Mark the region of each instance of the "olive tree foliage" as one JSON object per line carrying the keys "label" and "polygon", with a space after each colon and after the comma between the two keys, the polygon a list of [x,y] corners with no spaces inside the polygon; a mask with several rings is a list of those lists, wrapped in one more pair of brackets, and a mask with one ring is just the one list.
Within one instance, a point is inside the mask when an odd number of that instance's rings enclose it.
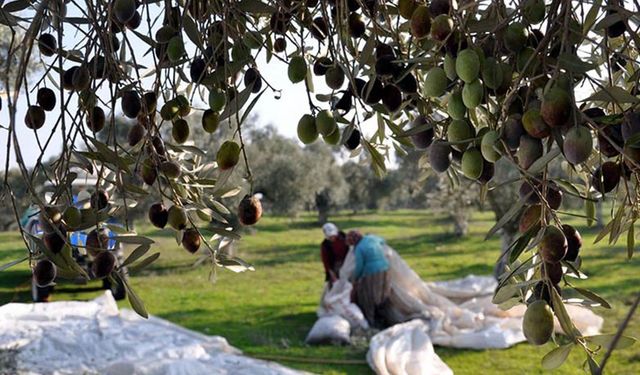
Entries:
{"label": "olive tree foliage", "polygon": [[344,208],[353,211],[354,213],[362,210],[383,208],[381,206],[380,197],[388,196],[388,176],[383,179],[379,179],[373,172],[369,166],[359,161],[349,160],[341,166],[342,173],[347,182],[348,190],[346,202]]}
{"label": "olive tree foliage", "polygon": [[356,180],[347,181],[342,173],[342,171],[336,160],[333,149],[327,145],[320,143],[315,143],[304,147],[305,159],[308,160],[307,168],[308,178],[312,179],[315,183],[312,190],[315,196],[315,208],[318,213],[318,222],[322,224],[327,222],[332,211],[335,211],[346,204],[348,186],[351,184],[357,184],[360,182]]}
{"label": "olive tree foliage", "polygon": [[[266,211],[276,214],[295,215],[307,207],[313,207],[317,209],[320,216],[327,214],[326,210],[330,209],[342,204],[345,200],[346,184],[330,147],[318,143],[303,148],[298,145],[296,141],[278,134],[274,127],[254,129],[248,134],[247,141],[251,146],[248,150],[248,158],[253,171],[254,191],[263,194],[262,200]],[[318,198],[322,201],[321,205],[317,207]]]}
{"label": "olive tree foliage", "polygon": [[452,181],[450,177],[443,174],[438,174],[435,188],[427,194],[427,205],[435,212],[439,212],[444,214],[450,219],[453,224],[453,231],[455,236],[460,237],[464,236],[468,233],[470,217],[473,211],[473,208],[477,206],[479,189],[478,186],[467,180]]}
{"label": "olive tree foliage", "polygon": [[397,169],[389,172],[387,176],[391,181],[392,189],[389,203],[390,207],[394,207],[426,208],[430,207],[428,193],[437,188],[438,183],[438,179],[435,173],[428,169],[424,169],[426,164],[423,157],[424,153],[418,150],[410,150],[404,155],[400,154],[396,156],[399,161]]}
{"label": "olive tree foliage", "polygon": [[[99,228],[109,216],[126,217],[127,208],[155,189],[162,198],[151,221],[163,227],[166,206],[171,207],[170,224],[186,250],[206,253],[211,265],[242,269],[244,262],[218,256],[220,237],[239,238],[235,231],[226,229],[223,214],[235,210],[243,223],[255,223],[262,211],[257,202],[247,197],[236,209],[220,202],[241,192],[228,179],[241,164],[250,193],[256,189],[242,125],[263,93],[276,94],[281,88],[260,69],[274,59],[286,63],[289,82],[306,87],[309,111],[297,124],[302,143],[322,142],[362,150],[376,174],[384,176],[390,151],[415,147],[428,150],[421,167],[480,183],[480,196],[496,188],[493,163],[501,159],[517,169],[516,185],[526,184],[529,190],[501,218],[487,235],[493,235],[509,221],[520,216],[518,238],[509,249],[507,271],[502,276],[493,302],[505,306],[537,299],[558,318],[570,344],[556,348],[542,361],[546,368],[558,366],[572,347],[585,352],[589,368],[595,373],[605,366],[611,351],[597,364],[595,355],[603,346],[611,348],[630,341],[619,336],[585,337],[573,324],[560,292],[573,289],[588,304],[608,305],[597,294],[573,287],[570,276],[579,275],[581,243],[574,228],[564,226],[558,190],[583,200],[587,219],[592,221],[595,203],[607,195],[615,207],[597,240],[627,238],[629,258],[633,254],[639,197],[636,193],[640,163],[640,120],[638,90],[638,5],[629,1],[499,0],[473,1],[288,0],[112,1],[13,0],[1,6],[0,21],[15,35],[8,49],[16,54],[5,61],[5,73],[18,61],[15,79],[4,75],[7,98],[9,149],[13,152],[29,194],[58,237],[65,239],[66,230]],[[72,166],[98,175],[94,204],[71,226],[57,214],[68,209],[74,175]],[[53,133],[62,137],[60,158],[51,164],[40,163],[28,171],[16,128],[26,126],[42,141],[36,153],[54,145],[46,141]],[[202,112],[202,127],[214,136],[220,122],[233,118],[231,131],[214,155],[186,143],[191,125],[183,119],[191,112]],[[51,250],[40,239],[24,234],[30,263],[48,258],[69,274],[78,273],[67,245]],[[117,239],[140,245],[126,263],[140,268],[152,263],[158,255],[146,256],[151,240],[125,231]],[[108,136],[103,143],[94,133],[114,131],[115,118],[119,113],[136,120],[129,130],[126,144]],[[32,181],[39,172],[57,189],[51,202],[44,201]],[[567,160],[572,171],[568,178],[554,178],[547,169],[553,159]],[[39,79],[24,80],[29,60],[41,65]],[[131,303],[138,313],[146,315],[142,301],[129,288]],[[145,184],[137,184],[124,177],[140,174]],[[545,331],[535,342],[548,341],[551,335]]]}

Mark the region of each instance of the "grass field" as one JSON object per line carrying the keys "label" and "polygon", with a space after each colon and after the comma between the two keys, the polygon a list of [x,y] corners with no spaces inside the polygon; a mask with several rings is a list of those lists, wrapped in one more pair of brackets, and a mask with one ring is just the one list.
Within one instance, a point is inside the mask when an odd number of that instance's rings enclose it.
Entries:
{"label": "grass field", "polygon": [[[149,233],[156,239],[161,258],[150,268],[132,276],[132,285],[145,302],[149,312],[191,329],[213,335],[221,335],[250,356],[278,356],[291,358],[280,362],[289,366],[319,373],[334,374],[366,374],[371,372],[364,362],[367,346],[347,347],[310,347],[303,345],[304,338],[316,319],[315,312],[322,288],[323,274],[319,257],[319,244],[323,235],[310,215],[298,219],[264,218],[256,227],[256,232],[243,238],[236,254],[255,265],[256,272],[236,274],[220,269],[216,284],[209,283],[207,266],[193,267],[194,257],[177,246],[169,230]],[[469,236],[458,240],[451,235],[451,228],[444,220],[424,211],[401,211],[332,217],[342,228],[357,228],[383,236],[425,280],[445,280],[473,274],[490,274],[499,250],[499,238],[483,241],[484,235],[493,223],[493,214],[481,213],[474,215]],[[612,332],[627,312],[633,296],[640,288],[640,277],[638,257],[628,262],[623,246],[592,245],[597,230],[585,228],[582,221],[568,220],[580,230],[585,241],[583,271],[592,277],[574,284],[596,291],[609,300],[614,309],[596,309],[597,313],[605,317],[605,332]],[[546,372],[540,367],[540,360],[553,346],[534,347],[524,343],[507,350],[456,350],[437,347],[436,351],[456,374],[534,374]],[[30,274],[25,263],[0,273],[0,303],[29,301]],[[627,349],[616,351],[608,366],[608,374],[640,374],[640,344]],[[23,245],[16,233],[2,233],[0,237],[0,265],[22,256]],[[101,292],[91,288],[94,283],[83,287],[66,284],[59,285],[53,300],[93,298]],[[583,354],[575,349],[567,362],[555,374],[582,374]],[[640,315],[636,315],[626,333],[640,338]],[[339,360],[350,360],[361,364],[338,364]],[[126,301],[120,306],[129,307]]]}

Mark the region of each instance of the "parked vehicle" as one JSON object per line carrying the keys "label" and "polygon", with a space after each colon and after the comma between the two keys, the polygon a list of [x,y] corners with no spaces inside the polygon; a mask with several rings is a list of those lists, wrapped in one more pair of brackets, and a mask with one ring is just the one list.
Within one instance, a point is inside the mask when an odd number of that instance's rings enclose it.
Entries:
{"label": "parked vehicle", "polygon": [[[93,257],[85,248],[87,240],[88,231],[76,231],[68,233],[69,243],[72,248],[72,255],[75,260],[86,272],[93,279],[93,273],[92,269]],[[25,213],[21,219],[21,223],[24,230],[33,235],[41,237],[43,233],[39,217],[40,217],[38,207],[30,207]],[[89,196],[87,190],[96,185],[91,185],[95,180],[84,181],[86,183],[76,183],[73,187],[74,192],[73,201],[78,208],[82,208],[83,202],[86,201],[85,197]],[[34,302],[47,302],[55,287],[54,285],[48,286],[39,286],[32,277],[32,298]],[[126,298],[126,290],[124,285],[120,282],[111,282],[118,279],[104,278],[102,281],[102,289],[110,289],[116,301]],[[124,261],[123,245],[112,238],[116,235],[112,232],[108,231],[109,240],[107,250],[114,252],[118,265]],[[128,276],[126,268],[122,268],[117,271],[122,279],[126,280]],[[123,226],[115,219],[111,218],[105,222],[110,225]],[[77,284],[86,284],[87,280],[83,278],[79,278],[71,281]],[[55,280],[56,284],[60,280]]]}

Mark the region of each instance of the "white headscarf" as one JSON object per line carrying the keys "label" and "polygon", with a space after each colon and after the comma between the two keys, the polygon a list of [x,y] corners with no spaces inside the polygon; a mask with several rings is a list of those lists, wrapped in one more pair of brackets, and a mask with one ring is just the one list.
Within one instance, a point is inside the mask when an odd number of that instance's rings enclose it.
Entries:
{"label": "white headscarf", "polygon": [[326,223],[322,226],[322,230],[324,234],[327,239],[333,236],[337,236],[339,232],[338,228],[335,224],[331,223]]}

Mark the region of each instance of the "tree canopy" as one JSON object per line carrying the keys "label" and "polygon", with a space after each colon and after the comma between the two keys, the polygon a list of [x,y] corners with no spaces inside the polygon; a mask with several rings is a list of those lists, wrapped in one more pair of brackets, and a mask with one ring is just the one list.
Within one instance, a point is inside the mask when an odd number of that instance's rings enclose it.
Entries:
{"label": "tree canopy", "polygon": [[[609,306],[599,295],[571,286],[571,277],[582,277],[580,252],[583,245],[578,231],[562,222],[564,195],[582,199],[585,219],[593,222],[595,202],[606,198],[612,203],[612,214],[597,240],[626,238],[629,258],[633,255],[639,199],[637,189],[640,160],[640,118],[638,90],[638,7],[621,1],[499,0],[484,1],[414,0],[251,0],[109,1],[17,0],[5,3],[0,10],[0,21],[11,33],[3,77],[8,113],[8,152],[13,152],[31,197],[48,225],[44,240],[25,233],[29,262],[51,261],[70,274],[81,273],[70,258],[66,231],[105,228],[120,232],[117,240],[139,246],[125,263],[146,266],[158,257],[145,255],[151,247],[149,239],[104,224],[108,217],[126,217],[127,209],[153,190],[161,197],[149,215],[153,225],[172,227],[186,250],[206,253],[212,265],[242,269],[244,261],[220,255],[221,238],[240,238],[224,217],[233,210],[244,224],[255,223],[263,212],[259,202],[248,195],[233,209],[221,202],[241,192],[228,178],[239,164],[244,166],[244,176],[254,192],[254,173],[265,173],[252,167],[242,126],[264,92],[278,93],[263,68],[274,59],[285,63],[291,85],[305,85],[309,113],[297,120],[299,139],[306,144],[322,141],[367,155],[376,174],[384,175],[390,151],[422,150],[421,173],[443,172],[454,183],[463,177],[478,184],[481,197],[500,186],[493,181],[496,161],[507,162],[519,173],[511,182],[520,188],[517,203],[501,216],[489,236],[511,221],[519,220],[519,235],[501,258],[509,260],[493,301],[505,307],[525,301],[543,312],[549,305],[571,342],[554,350],[542,360],[545,367],[557,367],[572,347],[584,349],[589,369],[597,373],[610,356],[598,365],[593,356],[601,348],[624,342],[619,336],[585,337],[573,326],[561,294],[573,288],[587,305]],[[32,171],[24,164],[25,151],[15,129],[31,128],[41,154],[59,137],[62,155],[52,163],[38,162]],[[78,211],[71,204],[77,169],[97,176],[89,207]],[[230,127],[213,158],[188,142],[197,126],[216,137],[223,122]],[[133,119],[125,142],[98,134],[116,134],[118,115]],[[33,181],[37,174],[43,174],[55,191],[47,202]],[[561,160],[567,175],[556,175],[548,166],[552,160]],[[146,315],[141,299],[129,292],[133,308]],[[200,124],[189,123],[184,118],[193,111],[203,113]],[[276,177],[298,172],[275,168],[268,173]],[[38,69],[35,79],[25,74],[35,60]],[[547,342],[551,335],[543,334],[529,341]],[[283,149],[282,158],[295,157]]]}

